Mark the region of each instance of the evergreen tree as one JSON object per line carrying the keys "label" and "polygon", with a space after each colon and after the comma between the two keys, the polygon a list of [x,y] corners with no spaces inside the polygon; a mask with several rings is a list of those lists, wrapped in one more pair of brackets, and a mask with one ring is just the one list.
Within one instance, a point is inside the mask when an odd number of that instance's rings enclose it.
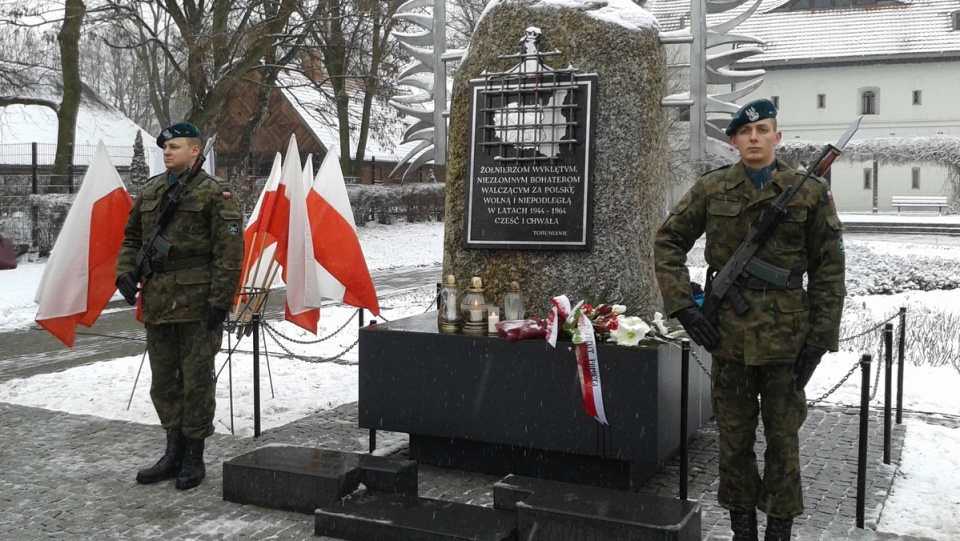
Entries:
{"label": "evergreen tree", "polygon": [[130,177],[131,187],[140,187],[149,177],[149,170],[145,158],[145,151],[141,133],[138,129],[133,148],[134,152],[130,168]]}

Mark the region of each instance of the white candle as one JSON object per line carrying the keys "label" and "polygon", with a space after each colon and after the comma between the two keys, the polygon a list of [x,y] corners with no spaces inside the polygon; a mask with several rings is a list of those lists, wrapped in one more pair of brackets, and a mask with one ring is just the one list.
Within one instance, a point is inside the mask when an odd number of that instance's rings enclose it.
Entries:
{"label": "white candle", "polygon": [[488,333],[492,334],[497,332],[496,328],[496,324],[499,322],[499,318],[497,314],[492,314],[488,316]]}
{"label": "white candle", "polygon": [[459,308],[455,303],[448,300],[447,308],[446,313],[446,318],[450,321],[455,321],[457,318]]}
{"label": "white candle", "polygon": [[470,315],[470,321],[473,322],[480,322],[482,319],[482,310],[478,309],[472,309],[469,311]]}

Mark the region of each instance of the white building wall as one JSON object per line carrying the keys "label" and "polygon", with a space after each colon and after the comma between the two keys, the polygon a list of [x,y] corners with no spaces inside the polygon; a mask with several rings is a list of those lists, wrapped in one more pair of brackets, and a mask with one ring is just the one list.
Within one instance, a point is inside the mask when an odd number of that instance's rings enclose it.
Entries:
{"label": "white building wall", "polygon": [[[938,135],[960,135],[960,108],[956,104],[957,93],[960,88],[960,62],[932,62],[915,64],[886,64],[821,68],[781,69],[767,69],[762,86],[750,96],[739,101],[777,96],[779,104],[778,120],[784,139],[797,139],[827,143],[836,141],[846,128],[861,112],[861,94],[864,89],[873,89],[877,95],[877,115],[865,115],[855,139],[860,140],[882,137],[904,137]],[[879,155],[877,209],[882,212],[891,211],[890,200],[893,195],[945,195],[946,169],[927,163],[898,166],[884,164]],[[841,158],[832,168],[831,183],[838,211],[873,211],[873,188],[864,188],[864,169],[873,169],[873,162],[850,162]],[[912,188],[913,167],[920,167],[920,188]],[[913,105],[913,91],[920,91],[921,104]],[[818,94],[824,94],[825,106],[818,109]]]}

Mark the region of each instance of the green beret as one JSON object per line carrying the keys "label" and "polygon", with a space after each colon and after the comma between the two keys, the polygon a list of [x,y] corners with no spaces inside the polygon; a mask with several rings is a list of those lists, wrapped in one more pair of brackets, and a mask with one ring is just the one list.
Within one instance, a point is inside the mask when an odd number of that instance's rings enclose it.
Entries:
{"label": "green beret", "polygon": [[158,135],[156,140],[158,147],[163,148],[165,142],[170,139],[181,137],[200,138],[201,134],[198,127],[191,123],[183,121],[171,125],[166,128]]}
{"label": "green beret", "polygon": [[777,115],[777,111],[773,103],[767,99],[759,99],[746,104],[737,111],[732,117],[728,126],[725,131],[727,136],[733,136],[741,126],[754,122],[768,118],[775,118]]}

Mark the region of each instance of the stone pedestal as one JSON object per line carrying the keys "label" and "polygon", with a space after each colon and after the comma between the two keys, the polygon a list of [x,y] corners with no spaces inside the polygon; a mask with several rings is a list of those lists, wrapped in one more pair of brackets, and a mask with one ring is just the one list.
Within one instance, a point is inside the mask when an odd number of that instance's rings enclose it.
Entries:
{"label": "stone pedestal", "polygon": [[[361,329],[359,340],[359,426],[411,434],[411,458],[426,463],[499,475],[511,473],[618,488],[636,488],[677,452],[680,442],[680,348],[670,345],[655,349],[605,345],[597,347],[603,398],[609,426],[603,426],[584,412],[575,359],[569,343],[560,342],[555,350],[542,340],[510,342],[498,337],[438,333],[435,312]],[[709,378],[695,367],[691,372],[688,437],[711,417]]]}

